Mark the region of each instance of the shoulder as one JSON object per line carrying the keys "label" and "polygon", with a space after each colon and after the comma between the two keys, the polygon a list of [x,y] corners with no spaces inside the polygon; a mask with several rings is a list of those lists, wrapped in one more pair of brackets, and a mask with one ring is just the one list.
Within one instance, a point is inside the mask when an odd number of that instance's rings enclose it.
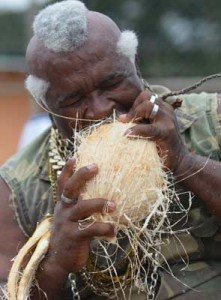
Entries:
{"label": "shoulder", "polygon": [[17,180],[21,182],[24,181],[31,176],[36,176],[40,169],[44,166],[45,160],[47,157],[48,146],[49,136],[49,130],[47,130],[29,145],[15,155],[10,158],[0,169],[0,175],[4,177],[5,176],[10,176]]}
{"label": "shoulder", "polygon": [[8,270],[10,270],[12,263],[12,259],[16,256],[18,249],[20,249],[26,241],[26,238],[22,230],[18,225],[15,219],[15,212],[11,206],[11,192],[8,186],[0,176],[0,224],[1,230],[3,234],[0,235],[0,266],[1,264],[0,272],[0,282],[6,282],[8,275]]}
{"label": "shoulder", "polygon": [[37,224],[52,205],[51,196],[50,184],[48,176],[48,158],[49,136],[49,130],[47,130],[29,146],[28,146],[7,161],[0,169],[0,175],[11,191],[11,204],[14,208],[16,219],[26,236],[30,236],[34,230]]}

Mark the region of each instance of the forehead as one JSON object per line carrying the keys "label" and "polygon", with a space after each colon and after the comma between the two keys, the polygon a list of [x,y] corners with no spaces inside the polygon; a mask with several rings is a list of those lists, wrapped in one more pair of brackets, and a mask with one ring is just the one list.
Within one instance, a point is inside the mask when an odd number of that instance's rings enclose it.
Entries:
{"label": "forehead", "polygon": [[85,47],[68,54],[58,55],[49,61],[47,65],[47,75],[49,82],[53,85],[57,85],[59,82],[59,85],[68,85],[72,80],[76,81],[84,79],[87,80],[100,80],[104,77],[108,76],[108,74],[119,73],[126,74],[132,70],[132,65],[128,58],[122,55],[118,55],[114,46],[110,47],[105,47],[105,44],[100,47]]}

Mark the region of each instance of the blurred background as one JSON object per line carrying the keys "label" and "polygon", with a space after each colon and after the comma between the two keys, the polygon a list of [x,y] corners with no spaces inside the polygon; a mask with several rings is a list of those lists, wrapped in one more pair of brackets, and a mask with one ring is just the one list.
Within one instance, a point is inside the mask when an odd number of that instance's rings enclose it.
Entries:
{"label": "blurred background", "polygon": [[[219,73],[221,69],[221,0],[203,0],[199,1],[191,0],[120,0],[116,1],[110,0],[84,0],[85,4],[91,9],[107,14],[118,24],[121,29],[133,29],[138,35],[140,43],[139,52],[140,67],[144,78],[151,83],[164,85],[173,90],[179,89],[193,83],[201,77],[214,73]],[[31,25],[34,17],[39,10],[49,4],[57,1],[35,0],[0,0],[0,123],[0,165],[20,147],[19,142],[25,122],[32,116],[41,113],[29,98],[24,88],[24,82],[26,71],[24,55],[28,41],[32,34]],[[221,79],[209,82],[200,89],[210,91],[221,91]]]}

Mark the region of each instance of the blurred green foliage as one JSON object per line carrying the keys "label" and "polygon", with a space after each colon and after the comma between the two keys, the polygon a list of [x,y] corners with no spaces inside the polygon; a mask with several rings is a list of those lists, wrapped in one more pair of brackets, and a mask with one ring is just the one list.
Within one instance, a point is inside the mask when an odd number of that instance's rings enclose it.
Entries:
{"label": "blurred green foliage", "polygon": [[[131,29],[137,32],[140,41],[139,56],[142,73],[146,76],[200,76],[221,71],[221,0],[203,0],[199,1],[193,0],[119,0],[115,2],[112,0],[84,0],[89,9],[98,11],[108,15],[118,24],[121,29]],[[23,43],[25,39],[22,35],[24,32],[24,17],[13,16],[13,21],[9,22],[5,14],[0,17],[0,30],[1,37],[0,54],[5,53],[11,54],[18,53],[24,53],[24,47]]]}
{"label": "blurred green foliage", "polygon": [[15,55],[23,55],[26,47],[25,43],[26,43],[25,13],[16,13],[6,12],[0,14],[0,54]]}

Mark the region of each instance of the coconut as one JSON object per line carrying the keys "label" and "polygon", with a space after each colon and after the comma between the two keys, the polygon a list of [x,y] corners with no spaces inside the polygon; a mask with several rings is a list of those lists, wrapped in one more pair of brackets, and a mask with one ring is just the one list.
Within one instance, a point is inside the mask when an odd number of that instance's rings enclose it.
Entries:
{"label": "coconut", "polygon": [[143,220],[153,211],[153,207],[159,198],[162,198],[162,193],[166,186],[165,181],[166,176],[163,170],[161,160],[158,154],[156,145],[154,142],[140,138],[136,139],[131,139],[125,136],[125,131],[135,125],[130,123],[113,122],[115,123],[105,124],[97,128],[89,135],[83,133],[76,156],[77,160],[77,169],[92,163],[97,163],[99,171],[97,176],[87,183],[81,195],[84,200],[95,198],[102,198],[115,201],[117,209],[113,214],[101,217],[103,221],[113,221],[118,224],[125,224],[129,218],[133,223]]}

